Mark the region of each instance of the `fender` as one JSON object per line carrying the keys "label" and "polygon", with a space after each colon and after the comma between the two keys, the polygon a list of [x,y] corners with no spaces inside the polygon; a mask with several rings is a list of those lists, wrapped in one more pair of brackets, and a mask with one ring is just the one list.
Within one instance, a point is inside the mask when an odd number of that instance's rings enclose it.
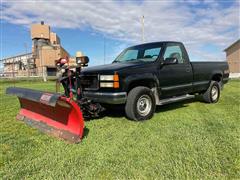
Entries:
{"label": "fender", "polygon": [[209,84],[210,86],[210,83],[214,76],[218,74],[222,76],[223,78],[223,72],[219,70],[215,70],[210,74],[209,81],[210,79]]}
{"label": "fender", "polygon": [[153,81],[156,85],[156,87],[158,91],[159,94],[160,90],[159,92],[160,88],[160,86],[159,81],[156,75],[152,73],[145,73],[141,74],[136,74],[129,76],[125,78],[124,83],[125,85],[123,89],[127,92],[128,91],[131,84],[138,81],[145,81],[147,83],[149,81]]}

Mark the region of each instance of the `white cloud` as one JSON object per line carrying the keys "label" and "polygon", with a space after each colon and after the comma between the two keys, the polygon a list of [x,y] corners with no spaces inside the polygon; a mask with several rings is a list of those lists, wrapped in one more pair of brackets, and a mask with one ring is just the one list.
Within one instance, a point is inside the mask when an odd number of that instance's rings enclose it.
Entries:
{"label": "white cloud", "polygon": [[[3,3],[2,18],[8,22],[16,24],[25,25],[38,22],[42,20],[54,27],[61,28],[78,28],[81,30],[91,27],[94,31],[104,34],[109,37],[118,39],[124,42],[135,44],[141,42],[141,27],[140,18],[144,13],[145,19],[145,38],[147,42],[153,41],[172,40],[181,41],[185,43],[190,52],[199,58],[209,58],[212,60],[224,59],[223,49],[239,37],[239,10],[240,6],[238,1],[234,2],[232,6],[224,7],[216,1],[206,1],[202,2],[196,1],[144,1],[140,3],[133,1],[62,1],[58,2],[54,1],[7,1]],[[219,50],[217,51],[204,51],[205,47],[209,44]],[[205,6],[200,7],[201,3]]]}

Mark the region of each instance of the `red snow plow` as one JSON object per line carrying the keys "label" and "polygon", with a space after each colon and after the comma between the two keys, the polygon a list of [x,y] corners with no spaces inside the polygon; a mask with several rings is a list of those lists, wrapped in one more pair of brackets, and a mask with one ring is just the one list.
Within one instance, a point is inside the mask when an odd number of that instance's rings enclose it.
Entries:
{"label": "red snow plow", "polygon": [[12,94],[17,95],[20,103],[21,108],[19,113],[16,118],[23,121],[29,125],[39,129],[44,132],[63,139],[67,140],[71,142],[79,142],[83,135],[84,122],[83,118],[82,113],[79,106],[73,101],[70,98],[64,97],[59,94],[48,93],[39,91],[21,88],[7,88],[7,94]]}
{"label": "red snow plow", "polygon": [[61,59],[57,62],[57,66],[65,71],[62,75],[57,81],[62,84],[64,88],[64,94],[46,92],[28,89],[24,88],[12,87],[7,88],[6,93],[12,95],[16,95],[19,100],[21,108],[18,115],[17,114],[17,119],[23,121],[29,125],[38,129],[43,132],[68,141],[74,143],[80,142],[83,137],[84,127],[84,117],[88,118],[97,116],[103,109],[99,104],[93,103],[86,99],[81,96],[81,88],[80,77],[81,67],[86,65],[86,59],[88,63],[88,58],[84,56],[80,62],[78,59],[78,64],[75,70],[70,70],[70,66],[66,65],[67,61]]}

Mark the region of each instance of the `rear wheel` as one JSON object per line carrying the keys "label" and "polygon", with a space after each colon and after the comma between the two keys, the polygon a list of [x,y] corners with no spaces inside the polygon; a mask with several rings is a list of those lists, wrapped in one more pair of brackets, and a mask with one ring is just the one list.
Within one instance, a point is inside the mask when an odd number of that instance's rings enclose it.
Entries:
{"label": "rear wheel", "polygon": [[155,111],[156,105],[154,96],[151,90],[150,89],[146,87],[141,86],[139,87],[133,88],[129,93],[128,95],[127,102],[125,106],[125,110],[126,116],[130,119],[138,121],[150,119],[153,115]]}
{"label": "rear wheel", "polygon": [[208,103],[214,103],[218,102],[220,95],[220,86],[218,82],[216,81],[211,81],[210,85],[206,92],[205,91],[202,95],[204,101]]}

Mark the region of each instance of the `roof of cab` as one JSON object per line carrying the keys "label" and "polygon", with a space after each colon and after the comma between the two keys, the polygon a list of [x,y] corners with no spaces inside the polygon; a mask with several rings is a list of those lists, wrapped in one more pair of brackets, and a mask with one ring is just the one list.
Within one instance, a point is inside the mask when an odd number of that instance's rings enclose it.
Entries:
{"label": "roof of cab", "polygon": [[158,42],[151,42],[140,44],[136,44],[138,45],[131,46],[131,48],[141,46],[147,46],[161,44],[171,43],[175,43],[184,44],[182,42],[174,41],[160,41]]}

